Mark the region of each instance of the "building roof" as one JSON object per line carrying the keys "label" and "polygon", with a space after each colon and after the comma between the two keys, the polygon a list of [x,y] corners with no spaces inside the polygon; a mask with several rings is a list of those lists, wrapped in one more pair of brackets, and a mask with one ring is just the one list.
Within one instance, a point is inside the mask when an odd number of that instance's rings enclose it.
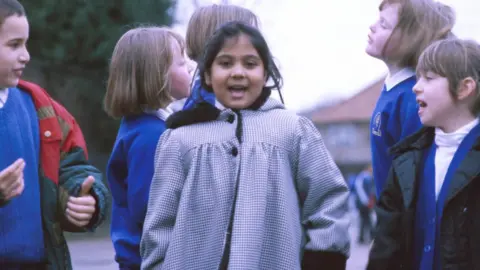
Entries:
{"label": "building roof", "polygon": [[370,119],[384,83],[385,77],[382,76],[381,78],[375,81],[359,92],[352,97],[334,105],[321,108],[311,114],[311,120],[316,124],[323,124],[347,122],[368,122]]}

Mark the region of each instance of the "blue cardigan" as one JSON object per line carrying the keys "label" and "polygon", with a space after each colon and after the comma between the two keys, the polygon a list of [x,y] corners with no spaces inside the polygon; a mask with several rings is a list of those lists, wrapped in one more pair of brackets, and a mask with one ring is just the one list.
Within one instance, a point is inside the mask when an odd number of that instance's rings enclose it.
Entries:
{"label": "blue cardigan", "polygon": [[120,269],[139,269],[141,262],[139,247],[144,220],[146,213],[150,186],[154,171],[154,158],[157,144],[160,136],[166,129],[165,121],[152,114],[143,114],[138,116],[123,118],[118,133],[107,167],[107,177],[113,197],[111,231],[111,237],[116,253],[115,260],[119,263]]}

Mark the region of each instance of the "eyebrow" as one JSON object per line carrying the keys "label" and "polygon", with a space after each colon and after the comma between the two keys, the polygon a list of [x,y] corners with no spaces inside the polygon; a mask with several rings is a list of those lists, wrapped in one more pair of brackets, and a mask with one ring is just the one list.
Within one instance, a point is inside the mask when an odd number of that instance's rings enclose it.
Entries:
{"label": "eyebrow", "polygon": [[14,37],[10,39],[6,42],[22,42],[28,40],[28,36],[27,38],[19,37]]}
{"label": "eyebrow", "polygon": [[[222,53],[224,54],[220,54],[216,56],[218,57],[215,57],[215,59],[222,58],[222,57],[231,58],[236,58],[230,54]],[[242,58],[250,58],[261,59],[258,55],[248,54],[249,55],[244,55],[240,57]]]}

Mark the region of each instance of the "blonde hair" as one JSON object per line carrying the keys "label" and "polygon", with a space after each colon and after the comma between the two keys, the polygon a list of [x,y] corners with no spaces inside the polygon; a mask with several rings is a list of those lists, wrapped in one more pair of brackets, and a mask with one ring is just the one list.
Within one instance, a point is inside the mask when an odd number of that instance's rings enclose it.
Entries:
{"label": "blonde hair", "polygon": [[420,55],[426,47],[435,41],[453,36],[452,30],[456,21],[456,16],[454,10],[449,6],[436,1],[428,0],[383,0],[379,7],[380,11],[384,9],[386,5],[399,4],[400,6],[398,17],[398,23],[392,34],[392,36],[396,33],[400,33],[400,41],[397,45],[393,44],[396,50],[401,57],[399,66],[404,67],[410,67],[415,69]]}
{"label": "blonde hair", "polygon": [[172,64],[175,46],[179,46],[181,52],[184,56],[185,41],[180,35],[165,27],[151,27],[141,27],[129,30],[119,39],[114,49],[109,68],[109,75],[107,85],[107,89],[104,101],[104,108],[108,115],[115,117],[120,117],[139,114],[146,110],[155,110],[166,107],[172,100],[170,93],[170,88],[169,71]]}
{"label": "blonde hair", "polygon": [[449,83],[449,91],[452,98],[456,99],[459,85],[462,80],[471,77],[476,83],[476,98],[471,108],[472,113],[476,115],[480,113],[480,44],[472,40],[463,40],[455,38],[438,41],[429,46],[421,55],[417,69],[418,75],[424,75],[428,72],[432,72],[447,79]]}
{"label": "blonde hair", "polygon": [[198,62],[203,54],[204,48],[208,40],[219,27],[227,22],[238,21],[258,28],[258,17],[250,10],[239,6],[231,5],[220,5],[215,4],[198,8],[193,14],[189,21],[186,34],[186,39],[187,55],[194,61]]}

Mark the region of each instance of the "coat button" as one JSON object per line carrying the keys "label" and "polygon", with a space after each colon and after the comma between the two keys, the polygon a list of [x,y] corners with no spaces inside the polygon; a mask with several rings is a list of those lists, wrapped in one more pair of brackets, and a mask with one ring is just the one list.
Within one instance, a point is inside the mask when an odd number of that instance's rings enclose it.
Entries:
{"label": "coat button", "polygon": [[237,147],[233,147],[231,151],[231,153],[235,158],[238,154],[238,150]]}
{"label": "coat button", "polygon": [[229,123],[233,123],[235,119],[234,115],[232,115],[230,114],[227,119],[227,120]]}
{"label": "coat button", "polygon": [[44,136],[48,138],[49,137],[52,135],[51,131],[48,130],[44,132]]}

